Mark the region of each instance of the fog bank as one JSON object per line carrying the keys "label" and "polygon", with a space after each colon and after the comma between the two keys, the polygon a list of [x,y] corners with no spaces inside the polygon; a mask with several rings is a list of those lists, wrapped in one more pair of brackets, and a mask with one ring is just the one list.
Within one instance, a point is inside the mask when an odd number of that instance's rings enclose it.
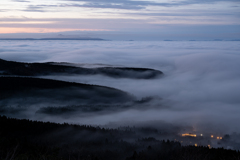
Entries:
{"label": "fog bank", "polygon": [[136,67],[157,69],[164,73],[163,77],[149,80],[121,78],[123,79],[112,78],[100,75],[88,76],[43,76],[40,78],[46,78],[63,80],[67,81],[101,85],[117,88],[134,95],[139,99],[150,96],[162,97],[161,105],[166,107],[155,106],[157,107],[142,110],[134,108],[109,114],[109,113],[99,115],[99,114],[83,117],[75,117],[68,119],[61,119],[61,117],[41,117],[45,120],[74,122],[79,123],[106,125],[111,122],[136,121],[141,122],[159,120],[174,124],[184,124],[195,127],[200,130],[210,129],[228,133],[240,131],[237,123],[240,121],[239,112],[240,114],[240,70],[240,53],[240,42],[114,42],[54,41],[0,41],[0,58],[8,60],[27,62],[46,62],[50,61],[75,63],[84,66],[99,65],[103,64],[113,66]]}

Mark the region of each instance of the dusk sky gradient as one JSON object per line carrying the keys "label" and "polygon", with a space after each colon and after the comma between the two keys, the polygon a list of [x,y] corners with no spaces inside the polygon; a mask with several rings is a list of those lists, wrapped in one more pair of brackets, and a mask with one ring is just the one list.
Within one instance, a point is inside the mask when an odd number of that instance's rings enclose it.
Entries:
{"label": "dusk sky gradient", "polygon": [[[65,33],[63,35],[93,36],[106,39],[127,40],[126,36],[135,40],[161,40],[165,39],[184,40],[211,40],[215,39],[232,40],[240,38],[240,0],[180,0],[176,1],[166,0],[90,0],[40,0],[1,0],[0,5],[0,38],[9,37],[32,37],[42,35],[46,36],[59,35],[55,32]],[[56,33],[51,35],[45,33]]]}

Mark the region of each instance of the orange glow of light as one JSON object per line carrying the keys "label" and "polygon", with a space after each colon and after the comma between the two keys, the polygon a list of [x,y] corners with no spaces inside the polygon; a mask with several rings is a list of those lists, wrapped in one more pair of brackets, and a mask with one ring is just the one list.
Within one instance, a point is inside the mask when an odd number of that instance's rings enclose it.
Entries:
{"label": "orange glow of light", "polygon": [[222,139],[222,137],[219,138]]}
{"label": "orange glow of light", "polygon": [[211,138],[214,138],[213,134],[212,136],[211,134]]}
{"label": "orange glow of light", "polygon": [[195,148],[196,147],[199,145],[195,144]]}
{"label": "orange glow of light", "polygon": [[182,134],[183,137],[187,136],[196,137],[197,135],[196,134],[186,133],[187,134]]}
{"label": "orange glow of light", "polygon": [[110,30],[98,29],[61,29],[55,28],[57,29],[47,28],[10,28],[0,27],[0,34],[13,33],[46,33],[57,32],[74,31],[108,31]]}
{"label": "orange glow of light", "polygon": [[217,137],[217,139],[220,139],[220,137]]}
{"label": "orange glow of light", "polygon": [[211,147],[212,146],[208,145],[208,148],[211,149]]}

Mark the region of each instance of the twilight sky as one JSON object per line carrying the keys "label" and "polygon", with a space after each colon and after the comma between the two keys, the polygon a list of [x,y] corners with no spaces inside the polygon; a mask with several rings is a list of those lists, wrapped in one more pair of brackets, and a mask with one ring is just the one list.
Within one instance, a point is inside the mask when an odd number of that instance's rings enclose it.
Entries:
{"label": "twilight sky", "polygon": [[152,0],[63,0],[0,0],[0,38],[9,37],[22,37],[57,36],[59,32],[67,36],[81,36],[96,37],[108,39],[124,40],[128,40],[132,39],[137,40],[162,40],[166,39],[181,40],[203,40],[222,39],[227,40],[240,39],[240,0]]}

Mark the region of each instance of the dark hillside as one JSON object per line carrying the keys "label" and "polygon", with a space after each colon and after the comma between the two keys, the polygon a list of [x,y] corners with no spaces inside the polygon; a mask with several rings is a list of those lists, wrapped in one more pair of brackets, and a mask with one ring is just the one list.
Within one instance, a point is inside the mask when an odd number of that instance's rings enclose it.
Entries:
{"label": "dark hillside", "polygon": [[111,77],[118,78],[123,78],[144,79],[149,79],[156,78],[160,76],[164,74],[160,71],[152,69],[145,68],[141,68],[115,67],[88,68],[78,67],[77,67],[66,65],[62,65],[65,63],[25,63],[19,62],[7,61],[0,59],[0,75],[7,75],[28,76],[33,76],[54,75],[87,75],[94,75],[98,74]]}
{"label": "dark hillside", "polygon": [[[154,138],[142,138],[137,136],[137,133],[130,130],[108,129],[97,127],[82,125],[59,124],[47,122],[42,122],[27,120],[21,120],[0,116],[0,160],[7,159],[17,160],[30,159],[41,160],[39,159],[54,160],[60,159],[65,160],[69,159],[76,160],[80,159],[83,160],[125,160],[158,160],[162,159],[167,160],[187,160],[185,159],[194,160],[217,160],[221,159],[226,160],[236,160],[240,158],[240,152],[231,150],[226,150],[221,148],[217,149],[210,149],[207,147],[181,146],[180,142],[175,142],[167,140],[157,140]],[[131,142],[125,139],[135,139],[135,141]]]}
{"label": "dark hillside", "polygon": [[92,104],[112,104],[129,102],[135,100],[133,96],[127,93],[120,90],[108,87],[93,85],[84,84],[67,82],[47,79],[34,78],[20,77],[0,77],[0,108],[4,107],[5,109],[9,106],[23,106],[34,105],[44,103],[54,106],[63,105],[69,105]]}

